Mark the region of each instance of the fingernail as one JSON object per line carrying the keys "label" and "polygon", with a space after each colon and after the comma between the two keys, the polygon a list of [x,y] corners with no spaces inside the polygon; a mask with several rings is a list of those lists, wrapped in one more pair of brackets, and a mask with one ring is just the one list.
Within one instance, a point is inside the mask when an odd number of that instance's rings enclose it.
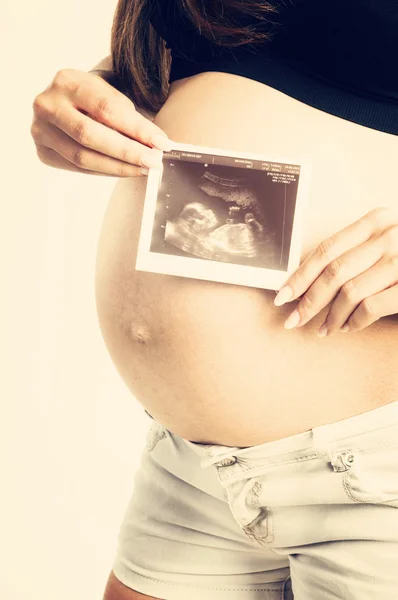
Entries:
{"label": "fingernail", "polygon": [[350,331],[350,327],[347,325],[345,325],[341,327],[340,330],[342,332],[346,332]]}
{"label": "fingernail", "polygon": [[140,162],[142,166],[151,168],[152,167],[159,167],[161,164],[161,155],[159,151],[157,150],[153,150],[153,151],[143,155],[141,158]]}
{"label": "fingernail", "polygon": [[143,175],[148,175],[149,171],[149,169],[147,168],[140,168],[140,173]]}
{"label": "fingernail", "polygon": [[328,331],[327,327],[324,325],[322,325],[318,331],[318,336],[321,337],[325,337],[327,335]]}
{"label": "fingernail", "polygon": [[274,304],[277,306],[281,306],[291,298],[293,294],[293,290],[288,286],[286,286],[281,289],[277,295],[274,300]]}
{"label": "fingernail", "polygon": [[296,327],[300,320],[300,316],[299,312],[295,309],[290,315],[286,321],[285,320],[284,327],[287,329],[291,329],[295,327]]}
{"label": "fingernail", "polygon": [[152,137],[151,141],[152,145],[157,147],[159,149],[165,151],[169,151],[171,150],[173,145],[170,139],[164,135],[158,134],[156,134]]}

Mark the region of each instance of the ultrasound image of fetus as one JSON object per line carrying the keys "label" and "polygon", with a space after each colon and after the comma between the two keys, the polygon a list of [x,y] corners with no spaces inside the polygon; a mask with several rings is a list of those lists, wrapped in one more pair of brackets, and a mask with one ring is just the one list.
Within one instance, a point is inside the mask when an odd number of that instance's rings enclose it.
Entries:
{"label": "ultrasound image of fetus", "polygon": [[165,241],[184,251],[197,256],[203,256],[201,245],[211,231],[217,228],[220,224],[218,217],[212,209],[199,202],[192,202],[185,205],[177,219],[167,221],[165,231]]}
{"label": "ultrasound image of fetus", "polygon": [[244,222],[239,222],[239,217],[240,207],[234,206],[230,206],[228,221],[209,234],[208,244],[212,246],[213,259],[218,260],[225,260],[232,257],[238,257],[253,258],[259,255],[259,246],[257,236],[263,229],[251,212],[245,215]]}
{"label": "ultrasound image of fetus", "polygon": [[[227,178],[205,171],[198,186],[209,198],[208,204],[201,202],[191,202],[185,205],[176,219],[167,221],[165,231],[165,240],[181,250],[198,257],[212,260],[236,262],[242,259],[251,259],[268,254],[270,259],[273,251],[264,248],[266,227],[260,203],[256,195],[250,188],[243,177],[237,178]],[[227,218],[220,216],[220,211],[215,211],[215,202],[216,198],[230,204]]]}
{"label": "ultrasound image of fetus", "polygon": [[199,202],[192,202],[185,205],[179,216],[181,223],[190,227],[191,232],[207,232],[218,226],[220,222],[215,213],[212,209]]}

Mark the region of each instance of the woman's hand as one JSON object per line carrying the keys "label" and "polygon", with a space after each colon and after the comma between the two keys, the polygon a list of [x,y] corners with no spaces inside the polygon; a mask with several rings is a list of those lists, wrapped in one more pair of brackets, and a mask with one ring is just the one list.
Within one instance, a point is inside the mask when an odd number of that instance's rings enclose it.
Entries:
{"label": "woman's hand", "polygon": [[317,334],[321,336],[330,335],[338,331],[358,331],[370,325],[381,317],[398,313],[398,214],[387,208],[377,208],[319,245],[288,280],[273,302],[278,306],[301,297],[296,307],[284,324],[287,329],[304,325],[331,302],[327,317]]}
{"label": "woman's hand", "polygon": [[148,119],[137,112],[132,102],[123,94],[104,81],[97,75],[70,69],[65,69],[58,72],[49,87],[35,98],[33,106],[34,116],[31,131],[40,160],[46,165],[82,173],[101,174],[110,176],[129,177],[142,174],[140,168],[159,166],[161,157],[159,150],[171,149],[170,142],[165,133]]}

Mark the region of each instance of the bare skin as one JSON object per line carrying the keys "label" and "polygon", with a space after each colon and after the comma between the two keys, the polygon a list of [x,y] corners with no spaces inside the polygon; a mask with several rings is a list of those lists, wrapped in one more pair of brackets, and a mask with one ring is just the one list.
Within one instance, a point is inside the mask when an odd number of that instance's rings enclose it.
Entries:
{"label": "bare skin", "polygon": [[145,595],[138,592],[129,588],[120,582],[112,572],[111,573],[107,582],[106,588],[104,593],[103,600],[160,600],[152,596]]}
{"label": "bare skin", "polygon": [[[117,369],[134,396],[158,421],[177,434],[194,441],[232,446],[250,446],[278,439],[365,412],[398,399],[398,316],[385,317],[361,331],[336,334],[326,338],[319,338],[316,333],[328,313],[326,308],[301,328],[288,331],[282,326],[297,302],[278,307],[273,304],[275,292],[135,271],[135,261],[146,181],[142,178],[119,180],[111,199],[104,220],[98,248],[96,283],[97,308],[103,336]],[[380,205],[398,209],[398,198],[395,176],[398,148],[398,138],[351,123],[314,109],[260,83],[226,73],[204,73],[173,84],[168,99],[154,121],[172,140],[278,156],[307,156],[312,164],[310,202],[302,254],[302,261],[322,241]]]}

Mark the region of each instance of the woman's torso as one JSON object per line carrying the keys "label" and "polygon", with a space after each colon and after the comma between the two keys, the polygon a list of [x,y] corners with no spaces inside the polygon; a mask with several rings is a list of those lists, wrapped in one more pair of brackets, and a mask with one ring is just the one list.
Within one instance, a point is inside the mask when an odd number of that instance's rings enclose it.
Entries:
{"label": "woman's torso", "polygon": [[[255,445],[297,433],[318,425],[343,419],[398,399],[398,379],[395,369],[398,358],[398,317],[384,318],[362,331],[319,338],[316,333],[327,313],[326,308],[304,327],[289,331],[282,326],[296,303],[277,308],[273,304],[274,292],[219,283],[134,271],[146,181],[142,178],[119,181],[112,196],[104,220],[98,248],[96,286],[97,306],[102,332],[113,361],[126,384],[142,405],[160,422],[173,432],[193,441],[239,446]],[[394,172],[398,156],[398,137],[360,126],[312,108],[258,82],[230,74],[213,72],[200,74],[172,84],[170,95],[154,121],[175,141],[218,147],[273,156],[308,157],[311,162],[310,196],[302,254],[302,260],[323,240],[378,206],[390,206],[398,210],[398,196]]]}

